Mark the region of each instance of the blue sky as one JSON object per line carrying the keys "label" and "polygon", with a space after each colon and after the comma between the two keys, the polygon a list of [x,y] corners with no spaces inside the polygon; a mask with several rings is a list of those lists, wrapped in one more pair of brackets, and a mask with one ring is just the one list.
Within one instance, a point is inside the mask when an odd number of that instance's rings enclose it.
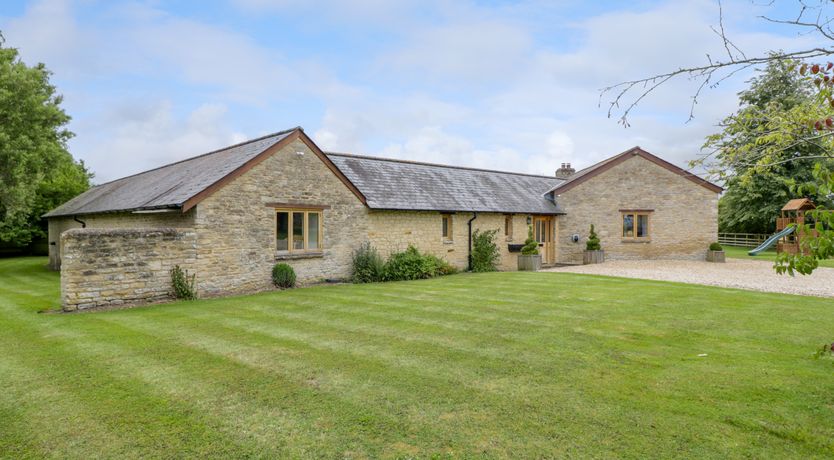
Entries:
{"label": "blue sky", "polygon": [[[685,123],[695,83],[683,79],[665,86],[638,108],[626,130],[597,106],[599,87],[683,66],[704,63],[706,53],[719,57],[724,47],[709,27],[718,24],[718,2],[711,0],[609,2],[565,1],[503,1],[469,2],[360,0],[353,2],[289,0],[235,0],[208,2],[53,0],[18,2],[6,0],[0,4],[0,30],[28,63],[43,62],[54,72],[53,82],[65,97],[64,109],[73,117],[71,151],[88,164],[102,182],[264,134],[299,125],[324,149],[329,150],[546,174],[568,161],[580,168],[637,145],[681,165],[698,155],[704,136],[716,130],[716,123],[736,108],[736,93],[750,74],[740,76],[703,95],[693,122]],[[760,2],[724,0],[725,25],[732,39],[750,55],[772,49],[794,49],[810,42],[810,37],[757,20],[756,15],[790,16],[792,3],[769,6]]]}

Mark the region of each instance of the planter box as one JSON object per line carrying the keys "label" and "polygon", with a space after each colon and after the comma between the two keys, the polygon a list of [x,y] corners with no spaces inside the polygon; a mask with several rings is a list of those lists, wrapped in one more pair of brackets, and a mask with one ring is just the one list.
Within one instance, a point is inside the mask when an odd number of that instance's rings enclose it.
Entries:
{"label": "planter box", "polygon": [[541,269],[541,263],[542,259],[540,254],[536,255],[518,255],[518,271],[537,271]]}
{"label": "planter box", "polygon": [[583,254],[583,264],[589,264],[604,263],[604,250],[600,250],[590,251],[586,250]]}
{"label": "planter box", "polygon": [[508,252],[513,253],[520,253],[522,248],[523,248],[524,244],[508,244]]}
{"label": "planter box", "polygon": [[725,251],[716,251],[708,250],[706,259],[708,262],[723,263],[725,262]]}

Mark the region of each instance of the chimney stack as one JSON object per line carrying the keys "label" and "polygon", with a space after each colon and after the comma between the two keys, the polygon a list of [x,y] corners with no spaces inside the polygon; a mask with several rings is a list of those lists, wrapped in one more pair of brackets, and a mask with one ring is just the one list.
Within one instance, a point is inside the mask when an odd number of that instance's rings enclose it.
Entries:
{"label": "chimney stack", "polygon": [[560,168],[555,171],[555,177],[562,179],[566,179],[570,176],[575,173],[575,169],[571,167],[571,163],[562,163]]}

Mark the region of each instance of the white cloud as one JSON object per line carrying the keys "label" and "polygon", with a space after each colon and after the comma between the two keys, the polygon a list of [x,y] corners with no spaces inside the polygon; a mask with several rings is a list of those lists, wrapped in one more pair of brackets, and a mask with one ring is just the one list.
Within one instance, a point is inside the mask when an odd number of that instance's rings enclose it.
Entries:
{"label": "white cloud", "polygon": [[415,30],[408,39],[409,44],[404,48],[397,48],[382,56],[378,64],[382,71],[398,70],[401,75],[411,76],[410,80],[424,79],[428,76],[435,78],[442,82],[450,79],[456,83],[463,79],[470,85],[502,80],[524,71],[522,64],[533,40],[521,27],[497,21],[489,21],[456,23],[435,27],[428,27]]}
{"label": "white cloud", "polygon": [[[96,125],[106,124],[109,129],[98,136],[77,137],[71,141],[71,149],[76,152],[83,152],[84,161],[97,165],[95,182],[100,183],[210,151],[245,140],[247,136],[229,129],[226,107],[220,104],[207,104],[199,106],[184,117],[176,117],[173,102],[169,100],[133,101],[124,103],[91,118]],[[85,131],[94,132],[96,126],[83,126]]]}
{"label": "white cloud", "polygon": [[[518,27],[518,18],[504,22],[494,18],[474,22],[468,14],[443,26],[430,26],[408,34],[406,44],[384,54],[379,60],[387,78],[413,86],[434,88],[434,103],[439,109],[423,114],[401,103],[408,88],[387,97],[376,96],[373,104],[357,106],[331,100],[322,128],[328,142],[338,149],[338,142],[347,141],[352,148],[365,147],[367,153],[416,159],[431,158],[436,161],[550,174],[562,162],[569,161],[581,168],[638,144],[682,166],[699,155],[704,136],[716,130],[715,123],[736,109],[736,95],[750,71],[703,93],[692,121],[686,124],[691,98],[699,83],[683,78],[665,84],[642,102],[630,117],[632,128],[625,129],[606,117],[606,99],[599,108],[599,87],[705,61],[706,52],[718,57],[725,49],[710,27],[718,22],[718,4],[703,0],[664,3],[641,11],[613,11],[577,23],[553,24],[553,29],[571,29],[573,49],[555,49],[532,42],[528,33]],[[752,10],[725,6],[725,22],[736,43],[752,54],[798,45],[796,38],[743,30],[733,26],[749,18]],[[453,100],[461,109],[453,116],[442,108],[444,103]],[[397,140],[380,145],[370,145],[369,139],[389,136]],[[459,101],[460,92],[472,96]]]}
{"label": "white cloud", "polygon": [[[533,1],[519,4],[485,5],[472,2],[389,2],[380,0],[303,2],[298,0],[232,0],[240,13],[261,19],[314,18],[325,22],[320,36],[316,26],[279,44],[265,33],[224,18],[212,21],[170,13],[159,3],[97,4],[96,20],[76,13],[79,4],[58,0],[44,0],[29,7],[22,16],[0,23],[11,46],[19,46],[27,62],[43,60],[55,71],[78,137],[71,141],[74,153],[87,161],[101,181],[199,153],[258,134],[305,122],[321,148],[490,168],[550,174],[564,161],[580,168],[638,144],[681,165],[697,155],[703,138],[718,120],[736,108],[735,92],[743,85],[744,74],[703,95],[693,122],[684,124],[695,83],[684,79],[667,84],[641,103],[631,119],[633,128],[623,129],[597,105],[600,86],[704,61],[704,52],[720,55],[724,48],[708,27],[718,21],[717,3],[710,0],[687,0],[625,6],[595,16],[568,20],[559,16],[564,7]],[[724,1],[726,25],[736,43],[750,53],[777,48],[789,49],[809,39],[751,32],[748,23],[759,7]],[[349,52],[337,39],[341,37],[366,48]],[[292,50],[299,44],[312,50],[302,59]],[[328,43],[313,45],[324,36]]]}

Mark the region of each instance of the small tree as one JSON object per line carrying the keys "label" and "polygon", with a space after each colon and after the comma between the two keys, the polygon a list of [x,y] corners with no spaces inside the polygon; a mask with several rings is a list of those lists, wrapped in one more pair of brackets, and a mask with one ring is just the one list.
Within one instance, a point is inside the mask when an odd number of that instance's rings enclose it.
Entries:
{"label": "small tree", "polygon": [[597,235],[593,223],[590,227],[589,237],[586,243],[586,250],[591,251],[596,251],[601,250],[601,246],[600,241]]}
{"label": "small tree", "polygon": [[383,281],[385,274],[385,262],[374,247],[368,242],[366,242],[352,253],[352,271],[351,280],[355,283],[367,283]]}
{"label": "small tree", "polygon": [[500,256],[498,248],[495,242],[495,236],[499,230],[492,230],[484,231],[476,230],[473,234],[473,247],[471,257],[471,268],[473,272],[487,272],[496,271],[497,262]]}
{"label": "small tree", "polygon": [[196,275],[189,275],[188,271],[182,269],[179,265],[175,265],[170,271],[173,290],[173,296],[178,299],[187,300],[194,300],[197,298],[195,286],[195,281]]}
{"label": "small tree", "polygon": [[532,226],[528,226],[528,236],[526,240],[524,245],[521,250],[522,255],[539,255],[539,245],[537,241],[533,237],[533,231]]}

